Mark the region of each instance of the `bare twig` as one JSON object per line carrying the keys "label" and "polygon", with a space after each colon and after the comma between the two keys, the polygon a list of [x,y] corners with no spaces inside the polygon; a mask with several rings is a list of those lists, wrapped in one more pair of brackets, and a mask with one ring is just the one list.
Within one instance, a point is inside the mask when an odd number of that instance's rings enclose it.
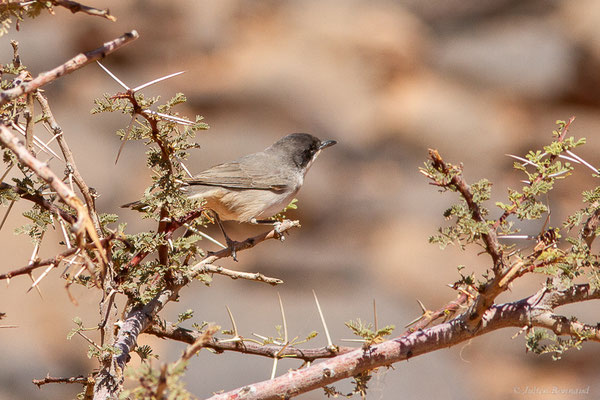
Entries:
{"label": "bare twig", "polygon": [[42,379],[35,379],[31,382],[39,387],[43,385],[51,383],[77,383],[87,385],[90,378],[81,375],[74,377],[67,377],[69,378],[61,377],[52,377],[48,376]]}
{"label": "bare twig", "polygon": [[84,5],[74,1],[70,0],[52,0],[52,5],[60,6],[69,9],[73,13],[81,12],[93,16],[98,16],[104,18],[114,22],[117,18],[111,15],[109,9],[104,10]]}
{"label": "bare twig", "polygon": [[[272,230],[236,243],[236,251],[239,252],[251,248],[264,241],[270,239],[276,239],[281,236],[277,231]],[[200,271],[204,265],[211,264],[219,259],[231,256],[231,248],[225,248],[207,257],[192,268]],[[299,221],[284,220],[278,229],[280,233],[290,230],[291,228],[300,226]]]}
{"label": "bare twig", "polygon": [[[65,258],[70,256],[78,252],[80,250],[77,248],[71,248],[59,254],[54,257],[43,260],[34,260],[24,267],[10,271],[6,273],[0,274],[0,280],[6,279],[10,279],[16,276],[29,274],[36,269],[45,266],[54,265],[58,266],[61,261]],[[111,235],[110,237],[105,238],[100,241],[103,246],[107,246],[110,241],[114,239]],[[93,244],[89,244],[85,247],[89,250],[93,249],[96,246]]]}
{"label": "bare twig", "polygon": [[203,348],[204,348],[213,341],[213,336],[219,331],[220,327],[213,325],[209,325],[201,332],[192,344],[185,349],[183,353],[179,362],[183,361],[184,362],[189,360],[197,353]]}
{"label": "bare twig", "polygon": [[266,276],[258,272],[254,273],[237,271],[232,270],[219,266],[211,264],[204,264],[201,268],[196,271],[197,274],[209,273],[222,275],[230,277],[232,279],[240,279],[251,280],[260,282],[264,282],[273,285],[278,285],[284,282],[280,279]]}
{"label": "bare twig", "polygon": [[72,72],[94,61],[102,58],[139,37],[138,32],[134,30],[126,33],[118,38],[106,43],[102,46],[94,50],[85,53],[81,53],[59,66],[49,71],[40,74],[35,78],[27,82],[23,82],[19,85],[11,89],[0,92],[0,106],[5,104],[24,94],[32,92],[46,84],[51,82],[64,75]]}

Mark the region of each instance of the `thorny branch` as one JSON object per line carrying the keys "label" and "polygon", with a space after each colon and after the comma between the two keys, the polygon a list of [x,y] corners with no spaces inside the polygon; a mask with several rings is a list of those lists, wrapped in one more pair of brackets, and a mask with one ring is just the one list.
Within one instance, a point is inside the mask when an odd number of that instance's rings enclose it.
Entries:
{"label": "thorny branch", "polygon": [[0,190],[10,190],[15,192],[22,198],[32,201],[53,214],[58,215],[63,219],[70,224],[74,224],[76,221],[76,217],[53,203],[44,198],[41,194],[31,194],[26,190],[22,188],[8,184],[4,182],[0,182]]}
{"label": "thorny branch", "polygon": [[[512,208],[505,211],[495,222],[492,227],[494,229],[498,228],[509,216],[515,213],[517,209],[517,205],[514,203]],[[563,142],[569,129],[571,124],[574,122],[575,118],[574,116],[571,116],[562,129],[557,140],[559,142]],[[556,155],[552,155],[548,158],[551,163],[555,161],[557,157]],[[538,176],[535,181],[530,184],[533,184],[537,183],[542,180],[542,176]]]}
{"label": "thorny branch", "polygon": [[[447,183],[446,186],[454,186],[466,202],[472,215],[473,220],[480,223],[486,223],[479,206],[474,200],[473,194],[470,187],[463,178],[462,174],[453,174],[450,182]],[[503,266],[502,251],[495,230],[491,229],[486,233],[481,234],[486,247],[486,252],[491,256],[493,263],[493,269],[495,274],[499,274]],[[448,166],[442,159],[437,151],[430,149],[429,154],[433,167],[441,172],[445,174],[449,174],[450,170]]]}
{"label": "thorny branch", "polygon": [[452,346],[498,329],[510,327],[542,327],[553,330],[556,334],[579,334],[583,340],[600,341],[599,327],[570,322],[568,318],[554,315],[551,310],[558,306],[586,300],[600,298],[600,290],[592,288],[585,283],[568,290],[552,290],[542,289],[534,295],[512,303],[494,305],[487,310],[482,318],[480,330],[472,331],[458,317],[444,323],[370,346],[366,349],[359,349],[299,370],[293,370],[277,378],[249,385],[224,393],[214,395],[209,400],[232,400],[242,398],[246,400],[275,400],[283,398],[290,398],[317,388],[381,367],[387,367],[394,363],[444,348]]}
{"label": "thorny branch", "polygon": [[[276,357],[294,358],[309,362],[323,358],[331,358],[355,350],[355,348],[349,347],[337,347],[335,351],[329,347],[306,349],[302,349],[291,346],[284,346],[272,344],[260,344],[253,341],[223,341],[212,336],[211,340],[205,343],[203,347],[211,349],[218,353],[226,351],[232,351],[247,354],[257,355],[271,358]],[[190,344],[194,343],[202,334],[202,333],[175,326],[167,322],[162,326],[156,323],[152,323],[143,333],[151,334],[162,338],[166,338]]]}
{"label": "thorny branch", "polygon": [[[13,270],[6,273],[0,274],[0,280],[9,280],[16,276],[29,274],[36,269],[44,266],[53,265],[55,268],[66,258],[73,255],[80,250],[77,248],[70,248],[59,254],[54,257],[42,260],[37,259],[32,261],[26,266]],[[100,242],[105,248],[114,238],[111,234],[111,236],[101,239]],[[87,250],[94,250],[94,244],[85,245]]]}

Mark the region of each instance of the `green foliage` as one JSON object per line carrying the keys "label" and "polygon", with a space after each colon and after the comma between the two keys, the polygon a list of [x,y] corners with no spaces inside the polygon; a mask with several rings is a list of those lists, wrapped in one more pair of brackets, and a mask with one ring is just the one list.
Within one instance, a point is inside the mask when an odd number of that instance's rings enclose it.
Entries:
{"label": "green foliage", "polygon": [[[583,200],[586,206],[567,217],[561,228],[551,227],[542,231],[533,246],[518,249],[519,245],[505,244],[500,235],[510,235],[518,232],[513,221],[527,221],[539,219],[550,211],[545,203],[547,196],[554,188],[557,180],[567,178],[573,170],[572,165],[561,157],[565,152],[573,160],[571,149],[585,144],[585,139],[577,139],[565,135],[566,122],[557,120],[558,130],[553,131],[554,140],[542,149],[528,152],[524,161],[514,162],[514,169],[525,175],[525,185],[519,190],[509,188],[507,202],[496,202],[500,215],[490,219],[490,211],[486,208],[487,202],[491,197],[491,183],[485,179],[471,185],[465,195],[466,184],[462,176],[462,167],[444,163],[436,152],[432,152],[432,159],[420,171],[442,190],[460,192],[460,201],[449,208],[443,214],[446,219],[452,221],[451,225],[440,228],[438,234],[431,237],[429,242],[438,244],[442,249],[450,244],[457,244],[462,250],[473,243],[488,251],[489,240],[496,240],[502,265],[519,267],[514,273],[532,272],[549,276],[548,289],[557,288],[565,291],[584,279],[593,287],[600,287],[599,269],[600,265],[599,255],[590,253],[589,243],[600,231],[598,223],[592,232],[586,232],[588,222],[599,217],[596,213],[600,208],[600,185],[583,193]],[[569,348],[578,348],[589,336],[590,332],[580,332],[566,339],[558,337],[546,329],[530,329],[527,338],[527,349],[537,354],[553,353],[553,359],[558,359]],[[492,284],[496,271],[492,274],[489,270],[479,275],[463,273],[463,266],[458,267],[460,278],[452,285],[454,289],[476,295]],[[583,228],[579,233],[574,230],[578,227]],[[573,230],[576,236],[568,236]],[[508,268],[499,273],[508,273]],[[600,177],[593,173],[594,178]]]}
{"label": "green foliage", "polygon": [[185,362],[181,362],[169,365],[160,369],[156,369],[148,362],[144,362],[136,369],[127,369],[125,373],[127,378],[136,382],[137,384],[135,388],[123,391],[118,398],[131,400],[136,399],[142,400],[158,398],[172,400],[189,400],[196,398],[185,389],[185,384],[182,379],[187,365]]}
{"label": "green foliage", "polygon": [[526,336],[526,349],[538,355],[551,354],[553,360],[560,360],[565,352],[572,349],[580,350],[583,342],[593,336],[593,332],[585,331],[565,339],[555,335],[549,331],[544,329],[539,329],[531,328]]}
{"label": "green foliage", "polygon": [[282,221],[286,219],[286,217],[285,212],[289,210],[294,210],[298,209],[298,204],[297,206],[298,200],[294,197],[289,204],[279,213],[271,217],[271,219],[278,221]]}
{"label": "green foliage", "polygon": [[195,312],[191,309],[189,309],[184,312],[178,314],[177,325],[178,325],[187,320],[193,318],[193,313]]}
{"label": "green foliage", "polygon": [[31,221],[31,223],[23,225],[15,229],[15,234],[25,234],[29,236],[35,244],[40,244],[43,235],[47,230],[49,226],[53,223],[52,216],[49,212],[36,205],[33,208],[27,211],[23,212],[23,216]]}
{"label": "green foliage", "polygon": [[359,318],[355,321],[349,321],[344,324],[351,329],[354,334],[364,339],[365,347],[367,347],[373,344],[379,343],[385,340],[385,337],[391,335],[396,326],[390,325],[374,330],[373,324],[369,323],[364,323]]}
{"label": "green foliage", "polygon": [[[20,22],[24,21],[25,17],[34,18],[38,16],[43,10],[47,10],[51,11],[52,6],[52,2],[39,0],[32,2],[8,2],[8,4],[3,4],[0,10],[0,37],[8,33],[9,29],[15,20],[18,26]],[[27,5],[23,5],[20,3],[30,3]]]}
{"label": "green foliage", "polygon": [[[428,242],[438,244],[442,249],[451,244],[457,244],[462,248],[471,243],[475,243],[480,239],[481,235],[489,233],[489,223],[475,221],[472,217],[472,213],[467,203],[464,199],[459,203],[455,204],[443,213],[445,220],[454,220],[453,225],[439,228],[439,234],[430,237]],[[480,206],[482,217],[489,213],[482,203],[489,200],[491,195],[491,183],[486,179],[482,179],[470,186],[473,194],[473,201]],[[453,175],[449,175],[448,178],[454,175],[453,171]]]}
{"label": "green foliage", "polygon": [[151,358],[159,359],[158,358],[158,356],[153,354],[153,351],[150,345],[144,345],[142,346],[137,346],[134,350],[138,355],[142,361],[147,361]]}

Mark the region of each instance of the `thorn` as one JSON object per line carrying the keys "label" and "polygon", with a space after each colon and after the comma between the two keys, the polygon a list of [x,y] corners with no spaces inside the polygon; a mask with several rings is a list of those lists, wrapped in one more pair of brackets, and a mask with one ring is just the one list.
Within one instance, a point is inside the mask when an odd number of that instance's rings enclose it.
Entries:
{"label": "thorn", "polygon": [[416,318],[407,324],[406,323],[405,328],[407,328],[416,323],[422,319],[423,319],[425,315],[423,313],[422,315]]}
{"label": "thorn", "polygon": [[239,338],[237,327],[233,316],[231,311],[229,307],[226,304],[226,308],[232,324],[234,336],[234,338]]}
{"label": "thorn", "polygon": [[172,121],[173,122],[178,123],[182,125],[190,126],[194,124],[193,122],[188,120],[171,115],[158,112],[147,109],[145,109],[140,112],[163,118],[163,119]]}
{"label": "thorn", "polygon": [[278,291],[277,293],[282,317],[284,333],[284,343],[288,344],[288,333],[286,319],[284,310],[281,297]]}
{"label": "thorn", "polygon": [[577,164],[581,164],[581,162],[574,158],[566,156],[562,154],[559,154],[558,157],[573,162]]}
{"label": "thorn", "polygon": [[270,378],[271,380],[274,379],[276,372],[278,362],[278,358],[276,357],[274,358],[273,359],[273,364]]}
{"label": "thorn", "polygon": [[[41,299],[43,299],[43,297],[40,289],[37,285],[33,286],[32,284],[32,287],[35,287]],[[33,282],[35,283],[35,279],[33,277],[32,273],[30,273],[28,274],[32,281]],[[28,291],[29,293],[29,290]]]}
{"label": "thorn", "polygon": [[9,205],[8,204],[7,210],[4,216],[0,222],[0,230],[2,229],[5,223],[12,208],[16,200],[12,200]]}
{"label": "thorn", "polygon": [[185,165],[181,160],[178,160],[183,170],[185,171],[189,178],[193,178],[193,176]]}
{"label": "thorn", "polygon": [[510,154],[504,154],[507,156],[518,160],[524,163],[524,164],[528,164],[534,166],[536,164],[526,159],[525,158]]}
{"label": "thorn", "polygon": [[580,157],[575,154],[569,150],[566,150],[567,154],[568,154],[576,159],[589,168],[597,174],[599,174],[600,173],[597,169],[587,162]]}
{"label": "thorn", "polygon": [[373,299],[373,304],[374,322],[374,329],[376,333],[378,330],[377,310],[376,307],[376,301],[377,300]]}
{"label": "thorn", "polygon": [[58,219],[61,230],[65,240],[65,244],[66,244],[68,249],[72,248],[68,235],[65,228],[64,221],[59,214],[59,219]]}
{"label": "thorn", "polygon": [[328,346],[326,347],[330,348],[333,348],[334,346],[332,342],[326,322],[315,291],[313,288],[313,293],[318,310],[324,329],[326,335]]}
{"label": "thorn", "polygon": [[121,145],[120,145],[117,156],[115,162],[115,164],[117,164],[122,151],[131,133],[133,128],[133,124],[134,124],[137,118],[138,117],[134,114],[128,126],[124,136],[123,136]]}
{"label": "thorn", "polygon": [[528,240],[537,238],[535,236],[527,235],[498,235],[498,239],[528,239]]}
{"label": "thorn", "polygon": [[121,86],[126,90],[129,91],[130,89],[129,87],[118,78],[111,72],[98,61],[96,61],[99,66],[110,76]]}
{"label": "thorn", "polygon": [[63,277],[65,276],[67,272],[71,265],[73,265],[73,264],[78,257],[78,255],[81,250],[80,247],[74,254],[70,261],[67,264],[64,270],[60,276]]}
{"label": "thorn", "polygon": [[183,225],[188,229],[204,238],[221,247],[225,249],[227,247],[212,237],[205,233],[194,228],[188,224],[187,223]]}
{"label": "thorn", "polygon": [[33,283],[31,287],[27,290],[27,293],[29,293],[29,291],[35,287],[37,288],[39,283],[50,271],[52,269],[55,267],[55,263],[52,263]]}
{"label": "thorn", "polygon": [[428,311],[426,307],[425,308],[424,304],[418,299],[415,300],[417,301],[419,305],[422,310],[423,313],[427,313]]}
{"label": "thorn", "polygon": [[154,84],[182,74],[186,72],[187,71],[181,71],[179,72],[173,73],[151,81],[144,84],[138,86],[131,90],[134,92],[136,92]]}
{"label": "thorn", "polygon": [[519,331],[518,330],[516,334],[511,337],[511,339],[515,339],[516,338],[524,332],[529,329],[529,327],[528,325],[524,325]]}

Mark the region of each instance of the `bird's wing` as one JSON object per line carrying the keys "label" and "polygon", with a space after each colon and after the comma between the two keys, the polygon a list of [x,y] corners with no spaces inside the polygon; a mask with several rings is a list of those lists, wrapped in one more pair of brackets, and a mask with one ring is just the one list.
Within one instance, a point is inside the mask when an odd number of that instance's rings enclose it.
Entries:
{"label": "bird's wing", "polygon": [[189,185],[213,186],[236,189],[250,189],[279,191],[284,190],[290,186],[282,177],[275,176],[278,174],[269,174],[268,168],[256,168],[241,160],[217,165],[185,181]]}

